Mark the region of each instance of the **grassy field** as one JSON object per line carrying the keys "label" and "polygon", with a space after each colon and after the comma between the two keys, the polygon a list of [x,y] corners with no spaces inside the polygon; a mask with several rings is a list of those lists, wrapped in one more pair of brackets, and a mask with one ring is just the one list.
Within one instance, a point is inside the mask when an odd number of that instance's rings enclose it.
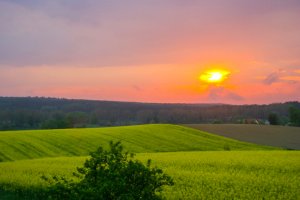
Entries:
{"label": "grassy field", "polygon": [[149,158],[153,159],[153,164],[161,168],[174,178],[176,185],[172,187],[165,187],[164,196],[170,199],[300,199],[300,151],[287,151],[274,147],[260,145],[243,142],[208,133],[192,128],[175,125],[140,125],[138,126],[131,126],[104,128],[70,129],[56,130],[8,131],[0,132],[0,190],[0,199],[18,199],[17,194],[24,192],[34,195],[41,188],[45,188],[48,184],[40,178],[44,175],[48,176],[59,175],[70,176],[77,167],[82,165],[89,152],[94,150],[100,145],[106,146],[110,140],[121,141],[125,148],[131,152],[137,153],[137,159],[145,161]]}
{"label": "grassy field", "polygon": [[227,137],[235,139],[242,141],[254,143],[262,145],[266,145],[275,146],[288,149],[295,149],[300,150],[300,127],[273,126],[254,125],[236,124],[190,124],[186,126],[216,134]]}
{"label": "grassy field", "polygon": [[[137,158],[143,161],[150,158],[154,161],[153,164],[163,168],[165,172],[174,177],[175,182],[175,186],[170,188],[165,188],[164,195],[168,199],[272,199],[300,199],[300,152],[296,151],[225,151],[221,152],[213,151],[206,152],[182,152],[160,153],[142,153],[137,155]],[[10,188],[27,188],[45,186],[46,183],[40,178],[43,174],[49,176],[58,174],[70,176],[75,167],[81,165],[87,157],[62,157],[58,158],[49,158],[0,163],[0,186]],[[3,193],[3,200],[6,194],[7,199],[17,198],[13,194],[14,193]]]}
{"label": "grassy field", "polygon": [[120,140],[126,149],[131,152],[164,152],[187,151],[227,150],[258,150],[277,149],[273,147],[262,146],[243,142],[211,134],[191,128],[174,125],[140,125],[138,126],[129,126],[105,128],[62,129],[58,130],[6,131],[0,132],[0,161],[11,161],[15,160],[47,157],[68,156],[79,156],[88,155],[89,152],[93,151],[100,145],[106,146],[111,139],[115,141]]}

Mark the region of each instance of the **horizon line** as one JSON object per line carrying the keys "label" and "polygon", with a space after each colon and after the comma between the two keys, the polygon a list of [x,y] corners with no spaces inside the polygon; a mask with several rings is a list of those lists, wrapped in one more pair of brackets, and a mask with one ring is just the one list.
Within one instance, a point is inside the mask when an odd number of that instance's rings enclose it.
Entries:
{"label": "horizon line", "polygon": [[261,105],[284,104],[287,103],[292,103],[297,102],[295,103],[300,103],[299,101],[295,100],[286,101],[282,102],[262,103],[262,104],[255,103],[249,104],[237,104],[223,103],[219,102],[217,103],[201,102],[197,103],[179,102],[153,102],[133,101],[116,100],[98,99],[91,99],[75,98],[61,97],[41,96],[0,96],[0,98],[42,98],[55,99],[66,100],[91,101],[110,102],[127,103],[154,104],[164,104],[177,105],[175,104],[182,105],[222,105],[241,106]]}

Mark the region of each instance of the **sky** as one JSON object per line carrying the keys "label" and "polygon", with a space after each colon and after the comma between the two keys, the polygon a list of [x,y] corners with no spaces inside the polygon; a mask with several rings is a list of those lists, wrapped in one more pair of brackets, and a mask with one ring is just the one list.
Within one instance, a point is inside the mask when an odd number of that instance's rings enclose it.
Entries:
{"label": "sky", "polygon": [[[291,101],[300,101],[300,0],[153,0],[50,0],[46,1],[34,0],[0,0],[0,96],[37,96],[84,99],[145,102],[183,103],[264,104]],[[219,81],[208,81],[202,78],[212,71],[226,72]]]}

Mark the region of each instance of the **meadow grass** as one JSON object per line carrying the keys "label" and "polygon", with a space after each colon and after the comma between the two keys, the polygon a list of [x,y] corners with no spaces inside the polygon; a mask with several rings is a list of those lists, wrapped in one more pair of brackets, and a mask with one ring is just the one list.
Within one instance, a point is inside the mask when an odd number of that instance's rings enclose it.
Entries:
{"label": "meadow grass", "polygon": [[7,161],[47,157],[68,156],[81,156],[88,155],[88,152],[95,151],[98,146],[107,146],[109,140],[122,141],[123,146],[129,151],[138,153],[143,152],[165,152],[188,151],[230,150],[258,150],[277,149],[274,147],[262,146],[230,139],[183,126],[162,124],[148,125],[128,126],[104,128],[61,129],[53,130],[37,130],[15,131],[0,131],[0,161]]}
{"label": "meadow grass", "polygon": [[[161,153],[138,153],[136,158],[144,162],[149,158],[153,159],[153,164],[161,168],[175,179],[175,187],[164,187],[164,196],[168,199],[272,199],[300,199],[300,151],[208,151],[206,152],[183,152]],[[30,190],[36,187],[46,187],[48,184],[39,177],[43,176],[64,175],[70,177],[77,166],[81,166],[87,157],[62,157],[58,158],[48,158],[0,163],[0,186],[8,190],[11,189],[21,188]],[[2,193],[7,194],[9,199],[11,199],[12,192]]]}

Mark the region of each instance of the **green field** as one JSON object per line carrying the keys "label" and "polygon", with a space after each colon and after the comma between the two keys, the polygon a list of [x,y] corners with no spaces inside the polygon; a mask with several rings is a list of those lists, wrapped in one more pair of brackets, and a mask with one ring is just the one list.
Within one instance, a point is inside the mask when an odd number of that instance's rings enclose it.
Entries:
{"label": "green field", "polygon": [[164,196],[168,199],[292,199],[300,199],[300,152],[283,150],[273,147],[258,145],[234,140],[186,127],[175,125],[142,125],[107,128],[73,129],[55,130],[7,131],[0,132],[0,158],[4,161],[0,163],[0,199],[19,199],[16,194],[26,192],[32,195],[41,188],[45,188],[48,184],[40,178],[44,175],[48,176],[59,175],[70,176],[75,169],[83,163],[89,151],[93,151],[100,145],[106,146],[110,140],[116,141],[121,140],[126,149],[137,154],[137,159],[145,161],[149,158],[153,159],[153,164],[158,166],[174,178],[175,187],[165,187]]}
{"label": "green field", "polygon": [[[286,199],[299,199],[300,195],[300,152],[296,151],[225,151],[221,152],[211,151],[205,152],[183,152],[161,153],[142,153],[137,155],[137,158],[143,161],[150,157],[154,162],[152,163],[162,168],[175,179],[175,186],[170,188],[165,188],[164,195],[168,199]],[[43,175],[71,175],[72,171],[75,171],[76,166],[81,166],[86,157],[62,157],[58,158],[49,158],[0,163],[0,185],[10,188],[25,188],[46,186],[46,182],[39,178]]]}
{"label": "green field", "polygon": [[227,149],[234,150],[251,150],[276,149],[272,147],[263,146],[242,142],[211,134],[191,128],[174,125],[140,125],[138,126],[130,126],[106,128],[94,128],[72,129],[50,130],[11,131],[4,131],[0,132],[0,161],[7,161],[47,157],[68,156],[80,156],[87,155],[101,145],[107,145],[110,140],[116,141],[120,140],[126,149],[131,152],[161,152],[192,151],[221,150]]}

